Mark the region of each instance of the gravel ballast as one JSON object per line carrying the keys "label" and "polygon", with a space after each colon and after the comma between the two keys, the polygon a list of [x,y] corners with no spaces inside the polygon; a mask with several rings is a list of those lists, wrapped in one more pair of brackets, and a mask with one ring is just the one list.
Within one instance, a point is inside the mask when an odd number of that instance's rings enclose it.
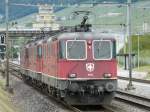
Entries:
{"label": "gravel ballast", "polygon": [[36,90],[32,87],[31,87],[15,77],[11,77],[11,83],[13,90],[12,101],[16,106],[22,110],[22,112],[71,112],[71,111],[67,109],[60,104],[59,104],[53,100],[49,100],[51,99],[49,98],[45,95],[44,95]]}

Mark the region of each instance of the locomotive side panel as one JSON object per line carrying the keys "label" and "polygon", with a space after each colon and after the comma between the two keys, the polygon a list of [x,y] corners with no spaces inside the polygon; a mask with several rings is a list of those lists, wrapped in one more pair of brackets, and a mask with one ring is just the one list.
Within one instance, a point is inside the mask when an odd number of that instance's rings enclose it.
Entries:
{"label": "locomotive side panel", "polygon": [[57,79],[58,75],[57,70],[57,50],[58,52],[57,47],[57,41],[50,41],[52,42],[48,42],[42,45],[43,54],[42,59],[43,64],[42,73],[42,82],[43,82],[51,86],[55,87],[57,84]]}

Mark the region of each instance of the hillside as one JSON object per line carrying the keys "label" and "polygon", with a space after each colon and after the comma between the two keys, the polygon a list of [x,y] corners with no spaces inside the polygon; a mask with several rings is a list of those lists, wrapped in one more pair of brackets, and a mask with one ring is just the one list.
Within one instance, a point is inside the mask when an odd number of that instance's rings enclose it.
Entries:
{"label": "hillside", "polygon": [[[63,17],[67,19],[58,22],[62,25],[66,25],[66,26],[70,25],[74,25],[79,24],[82,18],[80,17],[70,18],[73,13],[71,13],[75,11],[86,10],[91,11],[93,14],[89,21],[90,23],[94,24],[94,27],[101,29],[101,28],[106,29],[110,29],[123,32],[124,29],[123,28],[120,24],[125,24],[126,22],[126,7],[118,7],[114,6],[110,7],[102,6],[94,6],[96,7],[88,8],[76,8],[70,7],[72,8],[66,8],[60,11],[56,12],[57,17]],[[145,9],[133,8],[132,13],[132,31],[133,33],[137,33],[139,31],[143,31],[143,24],[144,20],[147,24],[150,24],[150,13],[149,9]],[[150,1],[145,2],[143,1],[139,2],[137,2],[136,1],[135,6],[139,6],[146,7],[150,5]]]}
{"label": "hillside", "polygon": [[[33,13],[37,12],[37,7],[30,7],[20,6],[16,6],[10,5],[10,15],[9,13],[10,19],[14,19],[22,17],[27,15]],[[45,3],[50,3],[59,4],[62,2],[59,0],[9,0],[10,4],[13,3],[21,3],[19,4],[23,3],[28,4],[28,3],[32,4]],[[89,2],[93,0],[62,0],[64,4],[66,3],[73,4],[83,2]],[[0,0],[0,14],[4,16],[5,10],[5,0]],[[125,0],[107,0],[107,1],[116,2],[122,3],[127,1]],[[97,2],[102,2],[106,0],[94,0]],[[55,10],[58,11],[56,10],[60,10],[60,8],[56,8]],[[135,1],[140,1],[138,0],[132,0]]]}
{"label": "hillside", "polygon": [[[126,8],[124,7],[119,7],[111,6],[113,7],[98,6],[94,6],[96,7],[86,8],[88,7],[84,8],[79,7],[75,8],[76,7],[65,8],[59,11],[55,12],[56,17],[58,18],[62,18],[63,19],[57,22],[61,24],[62,25],[66,25],[64,26],[72,25],[70,26],[75,25],[80,23],[82,18],[80,17],[73,17],[73,13],[72,12],[80,10],[87,10],[92,11],[93,15],[91,17],[90,15],[89,23],[92,23],[94,28],[95,27],[101,29],[110,29],[114,31],[119,31],[123,32],[123,27],[119,24],[126,23]],[[143,23],[144,21],[149,24],[150,24],[150,13],[149,9],[135,9],[135,8],[131,11],[133,11],[132,16],[132,29],[133,33],[135,33],[139,31],[142,32],[143,30]],[[35,19],[35,13],[27,16],[25,16],[16,20],[19,26],[31,26],[31,24]],[[136,6],[148,7],[150,5],[150,1],[144,2],[146,1],[142,1],[140,2],[136,2],[135,5]],[[3,23],[0,27],[3,27],[4,25]]]}

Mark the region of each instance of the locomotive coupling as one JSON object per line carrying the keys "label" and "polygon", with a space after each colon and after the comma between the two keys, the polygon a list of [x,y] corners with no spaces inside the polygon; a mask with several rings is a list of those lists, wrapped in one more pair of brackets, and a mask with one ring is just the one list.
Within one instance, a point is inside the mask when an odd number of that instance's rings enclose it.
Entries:
{"label": "locomotive coupling", "polygon": [[80,89],[80,94],[84,96],[85,92],[85,90],[82,86]]}
{"label": "locomotive coupling", "polygon": [[61,98],[67,97],[66,96],[66,92],[64,91],[60,91],[60,94]]}
{"label": "locomotive coupling", "polygon": [[95,92],[94,93],[95,89],[94,85],[90,85],[90,93],[92,94],[96,93]]}
{"label": "locomotive coupling", "polygon": [[98,86],[90,85],[90,93],[93,95],[97,95],[98,94],[99,95],[104,92],[104,87],[100,86]]}
{"label": "locomotive coupling", "polygon": [[100,86],[97,88],[97,91],[100,96],[101,93],[102,95],[104,91],[104,87]]}

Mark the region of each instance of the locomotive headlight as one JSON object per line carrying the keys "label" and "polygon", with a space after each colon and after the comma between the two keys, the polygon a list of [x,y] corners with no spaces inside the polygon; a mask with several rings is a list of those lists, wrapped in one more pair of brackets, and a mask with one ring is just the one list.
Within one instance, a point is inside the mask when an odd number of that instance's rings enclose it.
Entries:
{"label": "locomotive headlight", "polygon": [[77,76],[77,74],[73,73],[71,74],[69,74],[69,78],[76,78]]}
{"label": "locomotive headlight", "polygon": [[103,76],[105,77],[103,78],[111,78],[112,76],[113,75],[109,73],[105,73]]}

